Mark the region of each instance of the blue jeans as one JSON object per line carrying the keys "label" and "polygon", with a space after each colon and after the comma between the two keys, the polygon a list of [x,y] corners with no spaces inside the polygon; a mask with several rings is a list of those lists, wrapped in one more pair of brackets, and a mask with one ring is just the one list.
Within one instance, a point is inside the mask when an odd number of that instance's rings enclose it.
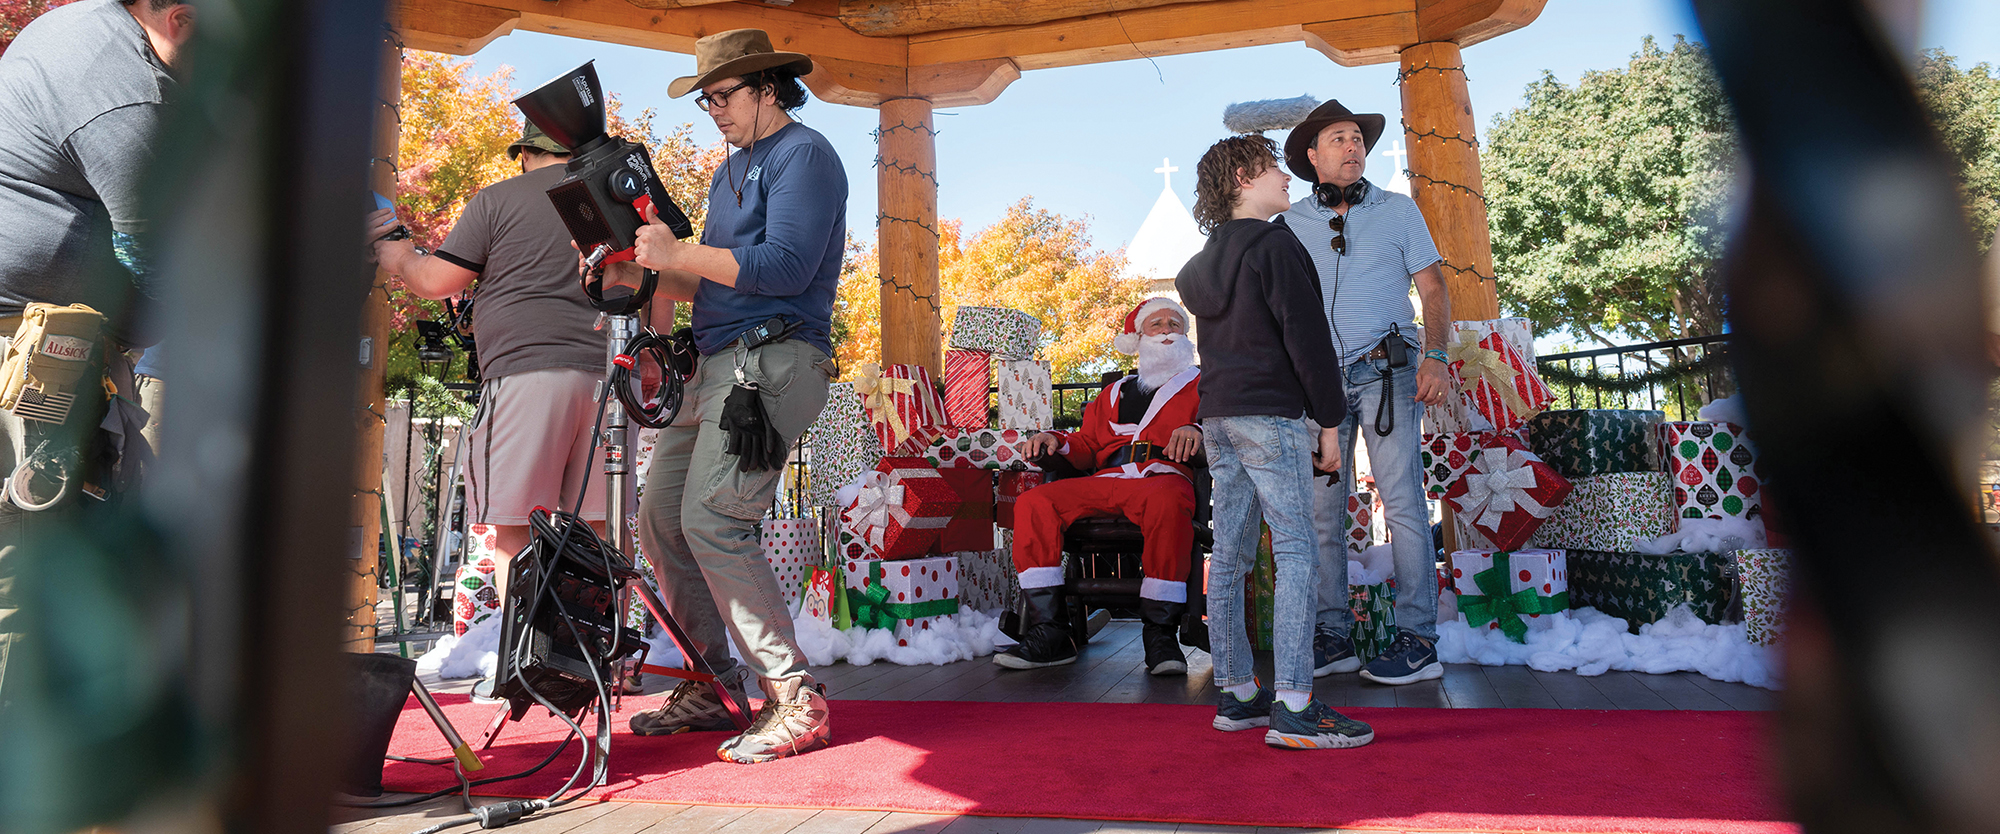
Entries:
{"label": "blue jeans", "polygon": [[1394,427],[1387,436],[1377,435],[1375,428],[1384,375],[1390,373],[1386,361],[1363,359],[1343,369],[1349,414],[1339,428],[1343,460],[1341,489],[1319,488],[1313,492],[1320,570],[1318,626],[1346,636],[1352,626],[1347,578],[1348,551],[1341,531],[1348,497],[1354,490],[1353,450],[1357,429],[1365,439],[1373,473],[1383,504],[1392,550],[1397,591],[1394,613],[1396,626],[1433,642],[1437,637],[1436,559],[1430,531],[1428,507],[1422,491],[1421,426],[1423,407],[1416,400],[1416,368],[1414,364],[1392,372]]}
{"label": "blue jeans", "polygon": [[1276,567],[1274,626],[1275,689],[1310,692],[1313,686],[1312,620],[1317,574],[1310,494],[1312,457],[1317,441],[1305,420],[1265,416],[1203,418],[1202,427],[1213,485],[1214,546],[1210,568],[1209,608],[1215,685],[1225,688],[1255,680],[1251,649],[1245,627],[1244,579],[1253,566],[1261,535],[1259,519],[1270,526]]}

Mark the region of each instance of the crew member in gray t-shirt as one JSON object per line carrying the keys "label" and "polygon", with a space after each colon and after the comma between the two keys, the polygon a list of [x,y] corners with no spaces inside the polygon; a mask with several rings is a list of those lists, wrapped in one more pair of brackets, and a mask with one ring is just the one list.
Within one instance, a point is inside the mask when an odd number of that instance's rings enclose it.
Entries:
{"label": "crew member in gray t-shirt", "polygon": [[[0,337],[13,335],[26,304],[83,304],[112,315],[113,333],[128,333],[126,318],[142,273],[140,185],[180,62],[181,47],[193,35],[193,6],[157,0],[84,0],[49,12],[27,25],[0,58],[0,231]],[[80,492],[54,490],[61,480],[11,477],[27,463],[56,467],[79,454],[80,437],[94,427],[106,401],[84,384],[59,424],[0,410],[0,478],[20,484],[0,504],[0,705],[12,698],[7,679],[8,655],[28,644],[15,601],[33,596],[17,584],[25,563],[42,557],[42,551],[22,547],[26,508],[48,503],[37,515],[49,525],[78,522]],[[128,369],[110,375],[123,392],[132,391]],[[118,361],[110,343],[92,346],[106,361]]]}
{"label": "crew member in gray t-shirt", "polygon": [[[570,152],[531,123],[508,149],[524,173],[486,187],[473,196],[436,253],[420,254],[410,241],[379,240],[373,245],[380,265],[420,298],[443,299],[465,292],[477,279],[472,317],[483,387],[479,412],[467,437],[467,511],[474,528],[474,550],[490,547],[497,562],[503,565],[530,542],[529,514],[536,506],[576,511],[602,534],[606,508],[595,462],[595,390],[605,375],[606,337],[593,329],[596,315],[578,283],[577,256],[569,234],[545,192],[563,178]],[[393,221],[392,210],[371,214],[371,226],[378,228]]]}

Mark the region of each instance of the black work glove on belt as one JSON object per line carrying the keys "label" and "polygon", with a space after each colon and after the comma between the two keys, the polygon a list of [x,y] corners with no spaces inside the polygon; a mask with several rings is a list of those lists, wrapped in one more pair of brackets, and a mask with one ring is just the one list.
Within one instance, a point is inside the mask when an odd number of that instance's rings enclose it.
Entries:
{"label": "black work glove on belt", "polygon": [[745,473],[781,469],[789,452],[789,446],[767,418],[756,383],[738,382],[726,398],[718,422],[720,428],[727,433],[726,453],[738,456],[739,469]]}

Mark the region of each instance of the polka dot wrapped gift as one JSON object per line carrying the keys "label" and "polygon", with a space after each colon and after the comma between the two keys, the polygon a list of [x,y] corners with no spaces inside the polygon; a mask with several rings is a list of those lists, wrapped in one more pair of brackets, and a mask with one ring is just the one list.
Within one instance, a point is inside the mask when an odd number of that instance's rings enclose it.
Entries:
{"label": "polka dot wrapped gift", "polygon": [[1761,483],[1755,471],[1756,455],[1742,428],[1727,422],[1667,422],[1660,425],[1660,458],[1674,482],[1675,503],[1680,519],[1758,519],[1762,517]]}
{"label": "polka dot wrapped gift", "polygon": [[1565,551],[1533,549],[1510,551],[1460,550],[1451,555],[1452,578],[1461,620],[1472,627],[1500,630],[1513,642],[1523,643],[1529,630],[1547,630],[1559,618],[1569,617],[1568,575]]}
{"label": "polka dot wrapped gift", "polygon": [[955,614],[959,611],[959,582],[957,558],[952,555],[919,559],[895,561],[871,560],[848,560],[844,574],[848,604],[857,625],[868,628],[893,629],[897,634],[899,646],[906,646],[915,635],[931,628],[938,618]]}
{"label": "polka dot wrapped gift", "polygon": [[762,522],[761,545],[765,556],[776,577],[787,610],[796,610],[805,586],[809,570],[821,561],[820,539],[817,520],[806,518],[767,519]]}

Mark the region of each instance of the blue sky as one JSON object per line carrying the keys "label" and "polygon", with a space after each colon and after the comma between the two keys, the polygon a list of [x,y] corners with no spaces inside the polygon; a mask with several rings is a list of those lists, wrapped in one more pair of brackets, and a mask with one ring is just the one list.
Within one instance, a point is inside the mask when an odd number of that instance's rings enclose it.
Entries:
{"label": "blue sky", "polygon": [[[1162,157],[1182,169],[1171,182],[1186,204],[1193,204],[1193,162],[1222,135],[1221,110],[1232,102],[1299,96],[1339,100],[1355,111],[1389,114],[1392,139],[1400,103],[1393,64],[1343,68],[1302,44],[1296,43],[1028,72],[988,105],[941,110],[937,119],[939,216],[962,219],[970,231],[992,223],[1014,202],[1031,195],[1037,206],[1071,217],[1089,216],[1095,246],[1109,250],[1127,243],[1160,193]],[[1664,0],[1550,0],[1536,23],[1464,50],[1475,116],[1483,133],[1495,117],[1519,105],[1523,88],[1546,70],[1571,83],[1585,71],[1623,66],[1648,34],[1669,45],[1677,34],[1699,39],[1686,4]],[[604,84],[631,108],[655,108],[664,124],[692,122],[697,141],[713,142],[718,134],[689,99],[668,99],[667,81],[694,72],[691,56],[529,33],[499,37],[473,58],[480,74],[511,65],[516,88],[524,90],[594,57]],[[876,211],[872,132],[877,126],[877,111],[814,101],[798,112],[801,120],[828,136],[846,163],[850,181],[849,226],[858,237],[872,239]],[[1990,0],[1930,0],[1920,39],[1922,46],[1942,46],[1965,65],[2000,62],[2000,5]],[[1372,179],[1387,180],[1389,161],[1379,154],[1370,160]]]}

